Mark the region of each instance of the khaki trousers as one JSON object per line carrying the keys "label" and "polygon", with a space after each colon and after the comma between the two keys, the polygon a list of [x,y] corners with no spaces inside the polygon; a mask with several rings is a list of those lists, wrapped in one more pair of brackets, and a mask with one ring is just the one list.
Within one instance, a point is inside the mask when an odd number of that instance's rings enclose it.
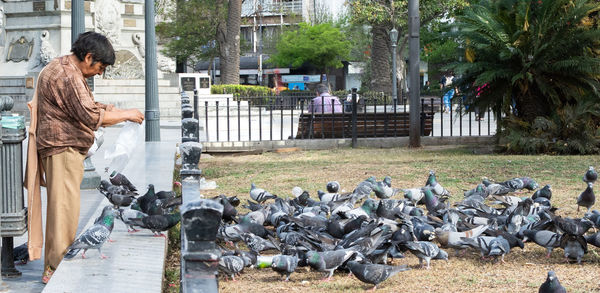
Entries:
{"label": "khaki trousers", "polygon": [[84,169],[83,163],[85,156],[72,148],[68,148],[67,151],[41,159],[46,173],[47,205],[46,230],[44,267],[50,266],[52,269],[56,269],[66,252],[68,247],[72,244],[76,236],[80,211],[80,185],[83,179]]}

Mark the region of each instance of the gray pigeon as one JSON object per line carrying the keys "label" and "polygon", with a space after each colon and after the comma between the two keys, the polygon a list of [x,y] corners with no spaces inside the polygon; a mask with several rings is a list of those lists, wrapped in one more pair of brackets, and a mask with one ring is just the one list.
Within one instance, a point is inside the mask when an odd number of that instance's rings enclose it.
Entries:
{"label": "gray pigeon", "polygon": [[134,223],[131,219],[140,219],[148,216],[148,215],[140,211],[131,209],[125,209],[121,208],[118,210],[119,214],[118,217],[122,222],[128,226],[128,233],[132,233],[140,231],[136,229],[133,227]]}
{"label": "gray pigeon", "polygon": [[436,177],[435,172],[436,171],[430,170],[428,178],[425,187],[430,187],[434,194],[438,196],[448,196],[451,194],[437,181]]}
{"label": "gray pigeon", "polygon": [[306,254],[306,261],[310,266],[312,268],[317,270],[321,272],[328,272],[328,277],[324,280],[328,281],[331,280],[332,275],[337,268],[356,256],[358,254],[356,251],[348,250],[336,250],[320,252],[314,251],[308,251]]}
{"label": "gray pigeon", "polygon": [[294,272],[298,265],[298,258],[296,255],[292,256],[286,255],[280,255],[282,254],[273,256],[272,261],[271,268],[275,271],[283,275],[287,275],[285,281],[289,281],[290,275]]}
{"label": "gray pigeon", "polygon": [[597,247],[600,247],[600,232],[590,235],[584,235],[584,237],[587,243],[593,245]]}
{"label": "gray pigeon", "polygon": [[348,261],[347,266],[353,275],[363,282],[374,285],[373,291],[376,289],[378,284],[384,281],[398,273],[404,271],[411,270],[406,265],[400,266],[393,266],[377,264],[362,264],[355,261]]}
{"label": "gray pigeon", "polygon": [[370,194],[372,193],[373,189],[373,187],[376,183],[376,179],[373,175],[364,181],[360,182],[353,192],[353,195],[356,201],[360,200],[364,198],[370,198]]}
{"label": "gray pigeon", "polygon": [[565,258],[574,259],[576,260],[578,264],[581,264],[581,259],[586,252],[587,254],[587,244],[586,240],[583,236],[577,235],[568,234],[564,234],[561,239],[560,247],[564,249],[564,254]]}
{"label": "gray pigeon", "polygon": [[598,177],[598,173],[595,171],[593,166],[589,166],[589,168],[584,175],[582,179],[583,179],[584,182],[589,183],[595,183]]}
{"label": "gray pigeon", "polygon": [[497,236],[496,238],[492,239],[491,243],[490,241],[488,256],[491,256],[496,257],[501,256],[501,260],[504,264],[505,263],[504,258],[505,255],[510,252],[510,247],[511,249],[510,243],[502,236]]}
{"label": "gray pigeon", "polygon": [[546,248],[547,250],[546,258],[549,258],[551,253],[553,249],[560,246],[561,236],[558,234],[551,231],[545,230],[523,230],[523,234],[526,238],[531,240],[537,244],[541,246]]}
{"label": "gray pigeon", "polygon": [[582,206],[586,208],[589,213],[591,207],[595,204],[595,195],[593,191],[593,183],[589,182],[586,184],[588,185],[586,189],[581,193],[577,199],[577,206],[578,204],[577,210],[579,213],[579,207]]}
{"label": "gray pigeon", "polygon": [[235,282],[235,276],[243,271],[244,267],[244,261],[242,257],[231,255],[227,255],[229,256],[224,256],[220,257],[218,264],[218,270],[224,273],[226,277],[226,279],[228,275]]}
{"label": "gray pigeon", "polygon": [[427,264],[427,269],[430,269],[430,259],[437,259],[439,254],[441,259],[447,259],[447,253],[443,252],[437,245],[431,242],[425,241],[412,241],[403,245],[412,253],[419,258],[420,265],[423,267],[423,260],[425,260]]}
{"label": "gray pigeon", "polygon": [[391,197],[394,196],[400,192],[400,189],[394,188],[391,187],[391,178],[390,176],[386,176],[381,182],[377,182],[372,186],[373,191],[378,198],[382,199],[386,199]]}
{"label": "gray pigeon", "polygon": [[264,239],[251,233],[242,233],[241,236],[242,240],[246,243],[247,247],[252,251],[258,254],[263,251],[271,249],[274,249],[279,250],[279,248],[269,240]]}
{"label": "gray pigeon", "polygon": [[89,249],[98,249],[101,258],[107,258],[101,251],[102,245],[108,240],[114,226],[114,219],[116,215],[115,209],[111,206],[106,206],[103,210],[100,216],[93,225],[80,234],[80,236],[67,248],[68,250],[64,258],[67,259],[71,259],[76,256],[81,249],[83,249],[82,258],[85,258],[85,252]]}
{"label": "gray pigeon", "polygon": [[119,173],[115,171],[114,171],[110,174],[109,178],[110,182],[114,185],[119,186],[123,186],[133,192],[137,191],[137,189],[130,181],[127,177],[121,173]]}
{"label": "gray pigeon", "polygon": [[546,281],[541,285],[538,292],[541,293],[565,293],[567,292],[565,288],[561,285],[554,271],[549,271],[547,277]]}
{"label": "gray pigeon", "polygon": [[447,247],[459,249],[470,247],[461,239],[462,237],[469,238],[474,238],[479,236],[490,227],[487,225],[482,225],[474,228],[474,229],[462,232],[445,231],[439,228],[435,228],[435,237],[442,247],[446,248]]}
{"label": "gray pigeon", "polygon": [[404,198],[411,201],[415,207],[422,200],[424,196],[422,189],[422,188],[413,188],[409,189],[405,189],[404,192]]}
{"label": "gray pigeon", "polygon": [[154,234],[154,237],[166,237],[162,232],[168,230],[179,223],[181,219],[181,215],[179,211],[171,214],[161,215],[151,215],[141,218],[134,218],[130,219],[134,226],[137,226],[142,228],[151,230]]}
{"label": "gray pigeon", "polygon": [[327,183],[326,188],[329,193],[337,193],[339,191],[340,187],[340,186],[339,182],[335,181],[331,181]]}
{"label": "gray pigeon", "polygon": [[539,197],[548,198],[546,199],[551,200],[552,194],[552,189],[550,184],[546,185],[542,188],[534,192],[534,193],[531,198],[534,200]]}
{"label": "gray pigeon", "polygon": [[262,203],[269,199],[273,199],[278,197],[261,188],[257,188],[254,183],[251,183],[250,196],[253,200]]}
{"label": "gray pigeon", "polygon": [[27,242],[25,242],[25,243],[16,247],[14,247],[13,254],[13,258],[14,262],[18,262],[21,264],[26,264],[29,260],[29,256]]}

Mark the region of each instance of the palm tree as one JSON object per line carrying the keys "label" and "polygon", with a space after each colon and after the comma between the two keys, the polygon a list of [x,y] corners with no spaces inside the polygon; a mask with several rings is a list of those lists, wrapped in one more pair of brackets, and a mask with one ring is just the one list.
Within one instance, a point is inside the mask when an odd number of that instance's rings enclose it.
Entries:
{"label": "palm tree", "polygon": [[224,7],[228,1],[228,14],[226,22],[222,21],[217,25],[217,40],[219,43],[221,66],[221,84],[239,84],[240,45],[240,35],[241,13],[242,0],[231,0],[227,1],[223,0],[219,0],[214,3],[220,7]]}
{"label": "palm tree", "polygon": [[[590,15],[597,13],[600,9],[600,4],[593,0],[483,0],[477,5],[470,6],[456,19],[457,36],[466,52],[467,60],[453,64],[456,72],[462,76],[460,84],[470,88],[467,96],[472,97],[471,101],[482,107],[493,106],[496,112],[501,111],[526,123],[531,123],[538,117],[549,117],[558,110],[591,99],[597,102],[599,97],[600,58],[594,52],[599,48],[600,30],[590,19]],[[474,101],[474,96],[480,96]],[[484,91],[480,88],[485,85]]]}

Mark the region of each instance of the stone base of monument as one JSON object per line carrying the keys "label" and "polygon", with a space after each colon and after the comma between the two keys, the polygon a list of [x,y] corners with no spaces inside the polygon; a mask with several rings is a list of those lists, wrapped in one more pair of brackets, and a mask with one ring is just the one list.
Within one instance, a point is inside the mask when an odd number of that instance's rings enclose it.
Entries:
{"label": "stone base of monument", "polygon": [[94,189],[98,187],[100,183],[101,179],[100,175],[96,172],[95,168],[92,163],[90,157],[89,157],[84,160],[84,176],[82,182],[80,186],[81,189]]}

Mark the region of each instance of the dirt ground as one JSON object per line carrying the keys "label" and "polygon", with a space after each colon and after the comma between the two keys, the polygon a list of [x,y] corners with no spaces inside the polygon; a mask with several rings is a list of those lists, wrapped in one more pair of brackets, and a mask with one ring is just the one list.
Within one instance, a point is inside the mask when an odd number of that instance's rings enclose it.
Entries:
{"label": "dirt ground", "polygon": [[[237,195],[245,204],[251,182],[283,197],[291,196],[292,187],[299,186],[310,192],[312,198],[316,198],[316,189],[325,189],[325,184],[331,180],[338,180],[343,188],[350,191],[361,181],[372,175],[380,180],[386,175],[392,176],[392,187],[405,188],[424,186],[429,170],[436,170],[438,181],[452,193],[451,202],[461,200],[463,191],[474,187],[484,177],[499,181],[522,176],[531,176],[541,185],[551,184],[553,189],[552,203],[559,208],[558,215],[581,218],[583,211],[576,213],[575,198],[586,187],[580,178],[589,166],[600,161],[598,156],[525,156],[475,155],[468,149],[439,148],[414,150],[400,149],[348,149],[306,152],[280,153],[267,153],[249,156],[208,157],[201,159],[203,172],[208,180],[216,180],[219,189],[202,191],[207,198],[220,194]],[[600,292],[600,249],[590,245],[581,265],[567,263],[560,248],[555,249],[550,258],[545,258],[545,249],[528,242],[524,249],[514,248],[505,258],[506,263],[481,260],[478,252],[470,250],[463,256],[455,256],[454,249],[448,249],[449,261],[432,261],[431,270],[421,269],[417,258],[409,253],[405,258],[393,260],[396,265],[406,264],[412,269],[397,275],[380,284],[377,291],[382,292],[536,292],[546,278],[548,270],[554,270],[563,286],[570,292]],[[289,282],[284,282],[282,277],[269,269],[246,269],[235,282],[219,276],[219,288],[221,292],[359,292],[372,287],[352,277],[348,277],[346,272],[337,271],[330,282],[321,281],[325,273],[310,271],[306,268],[298,268]],[[517,196],[530,196],[533,192],[526,192]]]}

